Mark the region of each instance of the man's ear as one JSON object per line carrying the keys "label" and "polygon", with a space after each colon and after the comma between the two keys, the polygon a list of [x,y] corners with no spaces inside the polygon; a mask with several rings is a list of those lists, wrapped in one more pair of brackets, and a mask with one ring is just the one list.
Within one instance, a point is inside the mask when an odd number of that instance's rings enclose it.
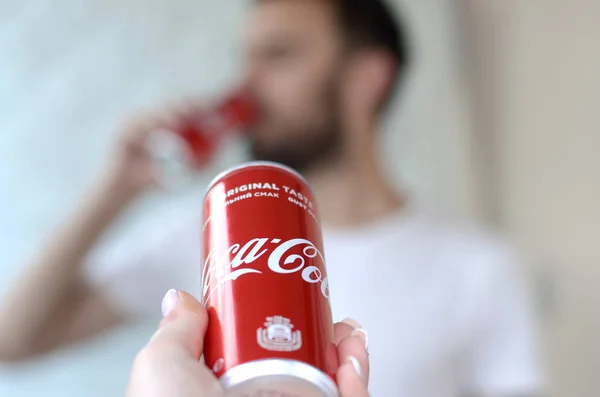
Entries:
{"label": "man's ear", "polygon": [[376,113],[391,90],[397,66],[392,57],[384,51],[376,50],[367,50],[357,53],[352,60],[347,71],[346,80],[346,98],[350,112],[363,112]]}

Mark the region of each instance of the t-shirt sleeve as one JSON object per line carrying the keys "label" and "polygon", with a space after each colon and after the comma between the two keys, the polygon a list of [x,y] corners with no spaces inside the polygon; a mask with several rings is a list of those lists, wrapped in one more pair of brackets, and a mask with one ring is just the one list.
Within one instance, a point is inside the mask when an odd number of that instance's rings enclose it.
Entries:
{"label": "t-shirt sleeve", "polygon": [[165,228],[163,223],[155,233],[142,233],[144,237],[138,237],[135,232],[120,241],[111,249],[92,255],[85,268],[84,277],[106,300],[117,312],[128,318],[158,320],[160,316],[160,304],[165,293],[171,288],[188,291],[195,296],[200,284],[200,228],[199,219],[187,219],[175,225]]}
{"label": "t-shirt sleeve", "polygon": [[537,353],[536,336],[532,309],[523,278],[519,271],[518,262],[512,254],[507,251],[498,252],[487,262],[485,274],[480,280],[481,299],[478,300],[472,327],[465,344],[466,353],[463,370],[465,394],[470,395],[534,395],[541,390],[541,378]]}

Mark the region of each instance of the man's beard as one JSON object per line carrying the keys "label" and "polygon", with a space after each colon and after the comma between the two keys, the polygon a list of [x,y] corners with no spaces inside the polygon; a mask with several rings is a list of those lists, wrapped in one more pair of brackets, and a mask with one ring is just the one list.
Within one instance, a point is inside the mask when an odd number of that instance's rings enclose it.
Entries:
{"label": "man's beard", "polygon": [[300,142],[291,139],[276,146],[267,148],[252,140],[250,148],[253,159],[259,161],[268,161],[280,163],[301,172],[306,172],[335,161],[338,156],[340,145],[340,136],[339,131],[333,129],[324,131],[318,131],[311,139]]}
{"label": "man's beard", "polygon": [[250,150],[253,159],[259,161],[268,161],[280,163],[303,173],[311,171],[335,162],[339,157],[343,142],[337,102],[335,96],[330,94],[325,97],[325,106],[320,108],[325,116],[319,125],[309,123],[302,125],[277,127],[281,130],[286,129],[281,135],[289,138],[270,145],[261,143],[255,139],[250,140]]}

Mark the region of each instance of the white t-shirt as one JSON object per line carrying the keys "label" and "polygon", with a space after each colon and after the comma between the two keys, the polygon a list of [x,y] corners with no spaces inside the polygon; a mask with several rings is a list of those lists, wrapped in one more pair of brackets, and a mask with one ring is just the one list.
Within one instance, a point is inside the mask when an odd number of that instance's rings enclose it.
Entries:
{"label": "white t-shirt", "polygon": [[[349,316],[359,321],[369,334],[369,347],[371,366],[370,391],[374,397],[462,397],[466,395],[519,395],[537,392],[540,381],[536,359],[532,320],[516,263],[506,248],[492,239],[439,224],[420,214],[397,214],[367,227],[349,232],[324,230],[324,240],[333,314],[337,322]],[[200,285],[200,220],[198,216],[166,234],[165,238],[153,242],[143,249],[90,272],[90,279],[101,287],[115,307],[130,315],[159,317],[160,302],[166,290],[173,287],[197,293]]]}

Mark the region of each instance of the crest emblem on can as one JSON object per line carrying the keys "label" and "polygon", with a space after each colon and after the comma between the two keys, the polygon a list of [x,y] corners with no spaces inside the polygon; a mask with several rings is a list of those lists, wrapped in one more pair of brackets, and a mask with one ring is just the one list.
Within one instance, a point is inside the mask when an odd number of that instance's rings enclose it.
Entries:
{"label": "crest emblem on can", "polygon": [[257,343],[264,349],[272,351],[287,352],[295,351],[301,348],[302,344],[302,335],[300,330],[293,331],[294,326],[291,322],[291,320],[282,316],[273,316],[271,317],[267,317],[264,326],[267,328],[257,328]]}

